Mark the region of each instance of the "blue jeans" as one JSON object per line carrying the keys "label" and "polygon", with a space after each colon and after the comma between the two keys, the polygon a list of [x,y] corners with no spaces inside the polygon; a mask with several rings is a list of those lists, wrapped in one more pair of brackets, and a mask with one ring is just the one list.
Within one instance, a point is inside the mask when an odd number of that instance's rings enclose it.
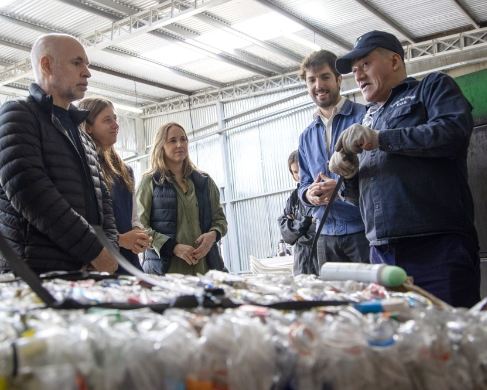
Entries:
{"label": "blue jeans", "polygon": [[382,263],[400,266],[407,272],[408,276],[412,276],[415,284],[433,294],[452,306],[471,307],[480,300],[480,260],[477,246],[473,240],[456,234],[443,234],[439,235],[400,239],[390,244],[378,246],[371,246],[370,253],[370,263]]}

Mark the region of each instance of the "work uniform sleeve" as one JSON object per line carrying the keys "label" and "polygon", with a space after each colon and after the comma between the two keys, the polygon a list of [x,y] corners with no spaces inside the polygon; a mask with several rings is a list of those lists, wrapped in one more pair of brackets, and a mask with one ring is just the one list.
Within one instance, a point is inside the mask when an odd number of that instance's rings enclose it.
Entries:
{"label": "work uniform sleeve", "polygon": [[420,157],[445,157],[455,158],[466,151],[473,128],[473,121],[471,113],[472,108],[453,79],[443,73],[432,73],[425,78],[419,91],[418,100],[409,105],[407,104],[399,107],[391,115],[391,123],[397,122],[397,127],[379,131],[379,148],[385,152]]}

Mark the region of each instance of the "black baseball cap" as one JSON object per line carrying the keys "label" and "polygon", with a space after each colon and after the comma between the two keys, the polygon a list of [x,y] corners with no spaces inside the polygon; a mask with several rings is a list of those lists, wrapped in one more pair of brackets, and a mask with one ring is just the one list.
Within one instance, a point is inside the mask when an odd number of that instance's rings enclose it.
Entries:
{"label": "black baseball cap", "polygon": [[374,30],[364,34],[357,39],[351,52],[337,59],[336,63],[336,67],[339,73],[344,74],[352,72],[352,62],[357,59],[364,57],[373,50],[380,47],[390,50],[400,55],[403,60],[404,58],[404,51],[402,46],[398,39],[394,35],[387,32]]}

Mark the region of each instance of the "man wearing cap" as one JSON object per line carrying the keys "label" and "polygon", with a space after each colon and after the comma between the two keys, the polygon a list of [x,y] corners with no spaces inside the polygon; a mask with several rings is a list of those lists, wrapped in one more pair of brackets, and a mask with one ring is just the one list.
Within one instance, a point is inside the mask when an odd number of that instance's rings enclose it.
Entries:
{"label": "man wearing cap", "polygon": [[[328,162],[334,150],[334,146],[341,132],[354,123],[360,123],[365,113],[365,107],[340,96],[340,89],[342,78],[335,68],[336,56],[330,52],[323,49],[312,53],[302,61],[300,76],[306,83],[308,92],[317,107],[314,119],[301,135],[299,145],[299,156],[300,178],[299,196],[303,203],[313,208],[313,216],[320,221],[332,193],[335,188],[338,176],[330,172],[328,168]],[[369,244],[364,233],[364,227],[359,208],[355,205],[337,199],[331,207],[330,212],[317,242],[317,258],[314,265],[318,273],[322,264],[328,261],[357,262],[369,262]]]}
{"label": "man wearing cap", "polygon": [[434,71],[420,81],[407,76],[404,61],[404,51],[396,37],[386,32],[372,31],[358,38],[352,51],[337,60],[337,70],[343,74],[352,72],[364,97],[370,105],[361,125],[354,125],[345,130],[337,142],[335,152],[330,161],[332,171],[356,182],[358,186],[360,206],[366,229],[366,234],[371,244],[371,262],[393,264],[403,267],[414,279],[415,283],[452,305],[470,307],[480,299],[480,279],[478,243],[473,214],[473,202],[467,180],[467,151],[473,126],[471,107],[451,77]]}

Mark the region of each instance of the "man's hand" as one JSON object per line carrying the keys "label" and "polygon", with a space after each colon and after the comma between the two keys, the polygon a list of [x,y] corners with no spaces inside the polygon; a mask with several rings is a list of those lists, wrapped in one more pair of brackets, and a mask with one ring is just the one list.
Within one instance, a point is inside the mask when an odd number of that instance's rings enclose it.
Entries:
{"label": "man's hand", "polygon": [[118,268],[118,264],[106,248],[103,248],[99,255],[91,262],[91,266],[97,271],[102,272],[114,273]]}
{"label": "man's hand", "polygon": [[355,154],[360,153],[364,150],[371,150],[379,148],[379,132],[359,124],[354,124],[346,129],[340,136],[335,146],[335,151],[342,151],[347,154]]}
{"label": "man's hand", "polygon": [[312,184],[308,188],[305,195],[308,202],[315,206],[319,206],[328,204],[328,202],[334,190],[336,185],[336,181],[328,177],[324,174],[320,173]]}
{"label": "man's hand", "polygon": [[209,231],[211,232],[204,233],[197,238],[195,242],[197,246],[193,253],[194,257],[199,260],[208,254],[213,244],[215,243],[217,235],[215,231]]}
{"label": "man's hand", "polygon": [[174,255],[180,258],[190,265],[194,265],[198,263],[198,261],[194,255],[193,254],[193,253],[195,249],[191,246],[183,244],[178,244],[174,247],[173,251]]}
{"label": "man's hand", "polygon": [[359,162],[358,158],[356,154],[347,154],[342,151],[335,151],[330,159],[329,164],[329,170],[345,178],[345,179],[349,179],[356,175],[358,171],[359,167]]}
{"label": "man's hand", "polygon": [[136,254],[143,252],[151,243],[151,238],[145,231],[141,229],[136,228],[123,234],[119,234],[119,245],[124,248],[129,250]]}

